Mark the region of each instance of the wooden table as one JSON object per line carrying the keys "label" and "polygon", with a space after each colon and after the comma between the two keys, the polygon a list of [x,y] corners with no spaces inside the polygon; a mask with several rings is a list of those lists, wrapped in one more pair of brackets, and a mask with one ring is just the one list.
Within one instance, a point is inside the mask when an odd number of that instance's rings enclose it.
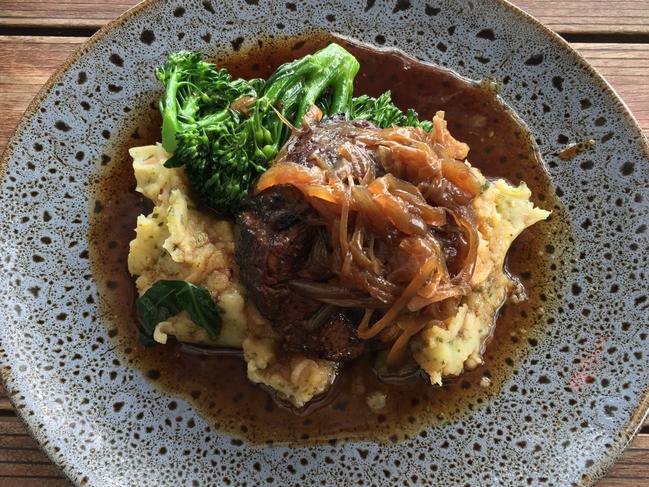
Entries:
{"label": "wooden table", "polygon": [[[5,146],[25,108],[54,70],[97,29],[135,4],[138,0],[0,0],[0,112],[4,116],[0,126],[0,153]],[[649,134],[649,0],[577,0],[572,2],[557,0],[515,0],[514,3],[530,13],[563,36],[603,74],[627,103],[645,132]],[[35,441],[29,436],[16,416],[4,390],[0,389],[0,487],[15,486],[53,487],[70,485],[68,481],[40,450]],[[643,429],[620,460],[613,466],[606,478],[599,483],[597,487],[637,487],[649,484],[649,422]]]}

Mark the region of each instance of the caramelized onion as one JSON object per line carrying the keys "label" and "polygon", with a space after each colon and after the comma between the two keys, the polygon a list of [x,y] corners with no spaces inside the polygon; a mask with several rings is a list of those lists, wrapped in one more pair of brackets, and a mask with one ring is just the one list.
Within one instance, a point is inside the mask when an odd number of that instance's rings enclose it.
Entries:
{"label": "caramelized onion", "polygon": [[443,159],[442,164],[442,170],[444,177],[461,190],[469,194],[472,198],[478,195],[480,191],[480,184],[476,177],[471,172],[468,166],[467,166],[462,162],[448,157]]}
{"label": "caramelized onion", "polygon": [[349,252],[348,229],[349,208],[350,204],[349,198],[349,194],[345,194],[342,204],[341,216],[339,226],[340,228],[339,233],[339,237],[341,254],[341,258],[346,259]]}
{"label": "caramelized onion", "polygon": [[408,304],[408,310],[412,312],[417,311],[432,304],[454,297],[463,296],[467,294],[470,290],[467,286],[464,285],[460,286],[455,286],[447,287],[442,289],[438,288],[432,293],[430,297],[424,297],[418,294],[412,298]]}
{"label": "caramelized onion", "polygon": [[454,284],[463,283],[468,284],[474,272],[479,242],[477,231],[473,225],[463,213],[463,212],[458,211],[456,212],[451,212],[458,225],[463,229],[466,243],[462,260],[464,264],[462,266],[460,271],[453,279]]}
{"label": "caramelized onion", "polygon": [[480,190],[480,183],[476,177],[471,171],[469,166],[462,161],[452,158],[441,144],[434,144],[433,149],[440,158],[442,162],[442,176],[457,188],[467,194],[470,200],[479,194]]}
{"label": "caramelized onion", "polygon": [[328,304],[335,306],[349,308],[377,308],[384,307],[384,304],[370,297],[364,296],[360,296],[354,293],[350,293],[349,289],[342,287],[338,287],[330,284],[293,280],[288,285],[298,293]]}
{"label": "caramelized onion", "polygon": [[387,357],[386,363],[389,368],[395,367],[401,363],[405,357],[407,349],[407,345],[411,338],[420,331],[428,324],[428,320],[412,316],[405,319],[406,323],[402,332],[392,346]]}
{"label": "caramelized onion", "polygon": [[450,133],[447,128],[447,123],[444,118],[444,112],[439,110],[433,118],[433,129],[429,135],[429,139],[432,144],[440,144],[452,158],[459,160],[464,160],[468,156],[469,148],[467,144],[457,141]]}
{"label": "caramelized onion", "polygon": [[[470,282],[477,258],[478,238],[469,204],[480,192],[479,181],[465,162],[469,147],[450,136],[442,111],[433,118],[433,131],[429,134],[418,128],[398,127],[383,129],[354,126],[352,135],[337,148],[334,158],[321,157],[316,151],[309,156],[308,166],[288,160],[286,145],[281,151],[272,167],[260,177],[256,190],[261,191],[275,185],[290,184],[299,189],[317,214],[318,222],[326,237],[318,240],[321,246],[308,257],[332,264],[336,278],[329,283],[295,280],[288,284],[296,292],[327,304],[313,319],[320,320],[331,306],[366,309],[356,334],[363,340],[376,339],[392,346],[386,363],[393,367],[403,359],[409,340],[432,320],[446,319],[449,307],[457,308],[461,298],[470,292]],[[313,121],[301,128],[301,136],[316,130]],[[375,314],[378,320],[369,324]],[[319,113],[313,112],[316,121]]]}
{"label": "caramelized onion", "polygon": [[358,336],[363,339],[368,339],[375,336],[395,319],[399,313],[416,293],[419,289],[428,279],[438,260],[436,255],[429,259],[420,270],[417,276],[411,282],[400,297],[396,300],[390,309],[374,325],[363,328],[359,326],[358,331]]}
{"label": "caramelized onion", "polygon": [[351,189],[354,201],[354,209],[358,212],[360,217],[370,228],[372,232],[380,236],[387,236],[391,231],[382,212],[381,208],[375,200],[367,188],[363,186],[356,186]]}
{"label": "caramelized onion", "polygon": [[282,162],[274,165],[260,176],[256,187],[257,193],[272,186],[286,184],[291,184],[302,190],[307,185],[322,185],[327,187],[324,171],[317,167],[307,167],[290,162]]}
{"label": "caramelized onion", "polygon": [[386,194],[376,194],[374,199],[378,204],[384,215],[394,226],[397,230],[408,235],[424,235],[427,230],[426,223],[417,215],[409,212],[404,208],[404,204],[399,202],[397,199]]}
{"label": "caramelized onion", "polygon": [[438,179],[441,175],[441,162],[429,145],[420,140],[425,138],[425,132],[420,129],[394,128],[373,131],[372,133],[359,135],[358,139],[369,146],[376,148],[381,162],[387,172],[416,184],[424,181]]}
{"label": "caramelized onion", "polygon": [[332,203],[337,203],[337,199],[332,189],[326,186],[322,186],[313,184],[304,185],[303,189],[304,193],[308,196]]}
{"label": "caramelized onion", "polygon": [[243,96],[231,103],[230,108],[235,111],[243,113],[248,116],[252,107],[253,107],[257,100],[257,98],[252,96]]}
{"label": "caramelized onion", "polygon": [[362,244],[364,240],[363,231],[359,224],[358,220],[357,223],[356,228],[349,244],[349,249],[352,256],[355,260],[362,268],[370,270],[374,269],[374,263],[365,253],[363,249]]}

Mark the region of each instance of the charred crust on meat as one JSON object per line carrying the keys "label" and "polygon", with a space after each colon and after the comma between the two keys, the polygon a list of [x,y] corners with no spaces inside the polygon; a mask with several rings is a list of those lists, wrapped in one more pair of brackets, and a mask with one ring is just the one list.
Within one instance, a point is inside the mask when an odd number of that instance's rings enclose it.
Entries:
{"label": "charred crust on meat", "polygon": [[289,185],[273,186],[248,199],[238,218],[239,229],[236,247],[236,257],[240,267],[242,280],[249,292],[250,298],[279,335],[286,350],[311,353],[321,358],[337,361],[351,360],[364,353],[365,345],[355,334],[356,316],[352,313],[337,312],[315,327],[311,317],[323,307],[322,302],[300,295],[287,285],[292,279],[305,278],[324,281],[332,277],[330,264],[310,257],[319,239],[321,245],[326,236],[316,224],[318,215],[306,202],[299,190]]}

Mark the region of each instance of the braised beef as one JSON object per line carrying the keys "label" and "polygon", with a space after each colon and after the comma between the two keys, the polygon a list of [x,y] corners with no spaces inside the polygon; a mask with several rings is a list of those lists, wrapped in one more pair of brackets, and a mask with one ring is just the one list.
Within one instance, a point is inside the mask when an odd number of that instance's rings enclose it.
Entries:
{"label": "braised beef", "polygon": [[326,359],[340,361],[349,360],[360,355],[364,349],[363,343],[357,338],[351,315],[337,312],[322,322],[311,319],[324,306],[321,302],[298,294],[289,287],[288,283],[295,279],[306,279],[324,281],[332,277],[332,266],[320,256],[312,256],[319,246],[326,245],[326,235],[318,226],[317,215],[305,201],[299,190],[287,184],[270,188],[248,199],[243,212],[238,217],[239,231],[236,257],[240,267],[242,280],[252,301],[280,335],[284,346],[288,350],[309,352]]}
{"label": "braised beef", "polygon": [[[330,360],[343,361],[358,357],[366,348],[366,343],[358,339],[355,329],[359,320],[353,311],[336,312],[325,320],[313,320],[314,315],[323,308],[322,302],[303,296],[289,286],[290,281],[298,279],[325,282],[333,277],[332,271],[331,252],[322,251],[328,244],[328,234],[322,226],[317,214],[304,199],[300,191],[291,185],[281,185],[270,188],[250,197],[238,219],[240,231],[237,244],[237,260],[241,269],[241,276],[252,301],[280,335],[286,349],[305,351]],[[288,161],[305,166],[319,166],[335,172],[340,179],[352,176],[360,180],[369,170],[377,177],[385,172],[378,160],[376,151],[366,149],[354,140],[359,133],[374,126],[366,121],[347,121],[341,115],[318,121],[319,117],[314,113],[300,130],[291,137],[275,160],[275,164]]]}
{"label": "braised beef", "polygon": [[360,151],[361,157],[353,158],[352,175],[360,179],[366,172],[370,164],[378,177],[384,173],[383,167],[378,163],[375,152],[360,148],[354,141],[360,129],[374,128],[373,124],[364,120],[347,121],[342,115],[335,115],[318,123],[306,125],[297,133],[290,138],[276,159],[276,161],[287,160],[305,166],[323,166],[336,172],[340,170],[346,169],[348,161],[341,157],[340,149],[347,146],[350,150]]}
{"label": "braised beef", "polygon": [[355,328],[358,321],[358,315],[348,311],[336,311],[321,323],[312,319],[295,321],[279,320],[274,323],[274,328],[282,337],[285,349],[314,353],[320,357],[330,360],[342,362],[357,358],[366,350],[366,344],[356,336]]}
{"label": "braised beef", "polygon": [[299,275],[310,274],[308,266],[309,255],[317,234],[306,221],[315,215],[298,190],[290,185],[271,188],[249,199],[243,212],[238,216],[239,232],[237,246],[237,260],[240,266],[242,279],[253,301],[261,313],[272,322],[283,321],[292,322],[310,316],[321,306],[320,302],[297,295],[287,287],[286,283]]}

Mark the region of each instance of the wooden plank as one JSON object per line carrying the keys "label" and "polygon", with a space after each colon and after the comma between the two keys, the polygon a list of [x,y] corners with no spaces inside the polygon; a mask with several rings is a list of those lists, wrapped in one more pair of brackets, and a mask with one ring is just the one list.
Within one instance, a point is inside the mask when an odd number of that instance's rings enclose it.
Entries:
{"label": "wooden plank", "polygon": [[0,78],[0,111],[3,115],[3,121],[0,125],[0,152],[2,151],[24,111],[40,88],[69,55],[86,40],[86,38],[68,37],[42,37],[0,36],[0,64],[3,68]]}
{"label": "wooden plank", "polygon": [[[595,487],[642,487],[647,485],[647,479],[629,478],[611,478],[607,476],[607,477],[598,482]],[[46,487],[50,487],[49,483]]]}
{"label": "wooden plank", "polygon": [[509,0],[514,4],[539,20],[551,29],[562,34],[649,34],[649,3],[645,0],[623,0],[619,1],[603,0],[574,0],[570,1],[558,0]]}
{"label": "wooden plank", "polygon": [[62,477],[60,478],[36,478],[14,477],[0,477],[0,487],[70,487],[71,483],[66,479]]}
{"label": "wooden plank", "polygon": [[58,467],[54,465],[40,448],[38,444],[28,433],[18,418],[14,417],[0,417],[0,487],[15,487],[19,486],[68,487],[70,484]]}
{"label": "wooden plank", "polygon": [[[0,127],[0,152],[4,147],[24,110],[41,86],[56,69],[85,39],[80,37],[36,37],[0,36],[0,64],[6,68],[0,80],[0,111],[4,116],[4,120]],[[588,44],[578,43],[573,46],[605,76],[629,106],[643,129],[649,134],[649,53],[649,44]]]}
{"label": "wooden plank", "polygon": [[22,427],[22,434],[6,434],[0,433],[0,450],[24,450],[38,448],[31,436],[26,435],[26,431]]}
{"label": "wooden plank", "polygon": [[[7,416],[5,417],[0,417],[0,436],[4,437],[7,436],[25,436],[30,437],[26,430],[21,421],[15,416]],[[32,445],[36,445],[35,441]]]}
{"label": "wooden plank", "polygon": [[51,462],[47,456],[39,448],[17,449],[11,448],[13,449],[0,449],[0,465],[7,464],[51,464]]}
{"label": "wooden plank", "polygon": [[[511,0],[514,4],[526,11],[557,32],[574,34],[581,33],[601,34],[606,33],[645,34],[649,33],[649,3],[645,0],[625,0],[614,2],[607,0],[574,0],[569,2],[561,0]],[[11,27],[39,27],[62,28],[68,27],[96,29],[118,16],[131,7],[137,4],[139,0],[67,0],[61,1],[53,0],[29,1],[13,0],[0,0],[0,26]]]}
{"label": "wooden plank", "polygon": [[53,478],[55,479],[64,477],[59,468],[51,462],[47,463],[0,463],[0,477]]}
{"label": "wooden plank", "polygon": [[65,0],[61,1],[55,0],[0,0],[0,26],[13,27],[88,28],[94,29],[99,28],[120,15],[128,9],[137,4],[140,0]]}

